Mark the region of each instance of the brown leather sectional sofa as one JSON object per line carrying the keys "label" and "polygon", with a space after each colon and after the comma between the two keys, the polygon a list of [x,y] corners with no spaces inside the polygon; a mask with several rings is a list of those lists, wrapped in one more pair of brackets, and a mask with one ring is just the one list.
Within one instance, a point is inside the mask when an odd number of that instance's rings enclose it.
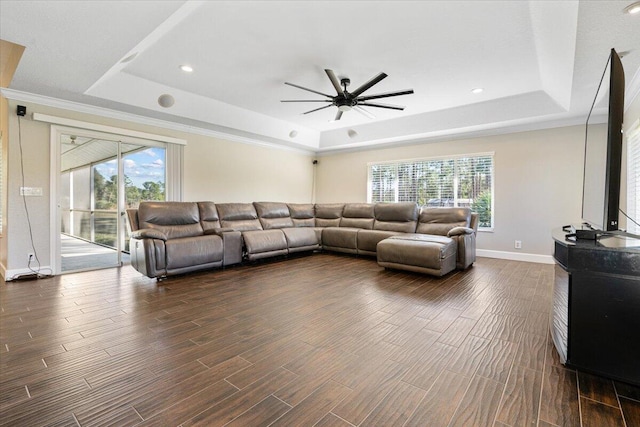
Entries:
{"label": "brown leather sectional sofa", "polygon": [[[142,202],[138,209],[127,210],[131,234],[130,246],[132,267],[145,275],[158,278],[200,270],[237,264],[242,262],[306,251],[326,250],[360,255],[377,256],[380,265],[439,275],[445,274],[455,268],[466,269],[475,262],[475,243],[478,217],[467,208],[420,208],[414,203],[290,204],[275,202],[234,203],[192,202]],[[378,253],[378,243],[391,238],[384,246],[385,253]]]}

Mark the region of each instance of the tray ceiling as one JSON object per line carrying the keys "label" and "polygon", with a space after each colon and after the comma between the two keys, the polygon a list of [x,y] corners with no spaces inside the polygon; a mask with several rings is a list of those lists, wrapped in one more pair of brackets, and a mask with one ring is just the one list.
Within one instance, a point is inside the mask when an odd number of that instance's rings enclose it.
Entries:
{"label": "tray ceiling", "polygon": [[[10,89],[122,111],[270,142],[319,151],[492,131],[520,126],[543,127],[584,121],[611,48],[626,53],[623,60],[629,88],[637,86],[640,52],[634,51],[640,39],[640,17],[622,13],[628,2],[614,1],[434,1],[418,2],[388,1],[286,1],[146,2],[6,1],[0,2],[0,38],[27,46]],[[332,68],[339,77],[350,77],[353,89],[382,71],[390,75],[366,94],[413,88],[416,93],[389,99],[389,103],[407,106],[404,111],[367,109],[377,117],[370,120],[354,111],[346,112],[338,123],[329,121],[335,116],[335,107],[304,115],[319,104],[281,103],[281,99],[323,99],[317,95],[284,85],[285,81],[330,94],[335,92],[323,69]],[[170,94],[176,102],[167,109],[157,103],[161,94]],[[189,63],[195,70],[187,74],[178,67]],[[470,92],[475,88],[484,88],[480,95]]]}

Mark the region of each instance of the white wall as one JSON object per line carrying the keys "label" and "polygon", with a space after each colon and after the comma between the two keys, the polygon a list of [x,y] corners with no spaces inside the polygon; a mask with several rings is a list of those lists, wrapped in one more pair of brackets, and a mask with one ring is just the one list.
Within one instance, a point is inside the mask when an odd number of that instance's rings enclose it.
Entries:
{"label": "white wall", "polygon": [[[313,175],[312,154],[299,151],[227,141],[216,138],[171,130],[29,103],[19,102],[27,107],[27,116],[21,119],[22,149],[24,156],[25,186],[43,188],[43,197],[30,197],[26,199],[31,221],[31,228],[36,252],[43,266],[48,266],[50,257],[50,124],[31,120],[31,114],[35,112],[60,117],[183,139],[188,142],[184,150],[184,161],[183,200],[189,201],[210,200],[220,202],[249,202],[258,200],[296,202],[310,202],[312,197]],[[0,256],[0,272],[24,271],[27,266],[27,253],[32,252],[29,229],[22,198],[19,194],[21,184],[18,119],[15,113],[17,101],[9,101],[9,136],[7,144],[7,179],[8,183],[7,200],[8,211],[0,247],[3,252]]]}
{"label": "white wall", "polygon": [[[640,119],[640,93],[639,91],[625,112],[624,119],[624,127],[625,136],[631,129],[631,127],[635,125]],[[628,213],[627,206],[627,188],[626,181],[628,164],[627,163],[627,154],[628,147],[626,137],[623,140],[623,150],[621,180],[621,187],[620,208]],[[620,228],[623,229],[627,229],[628,220],[624,215],[620,214],[619,220]],[[638,217],[633,220],[639,221]]]}
{"label": "white wall", "polygon": [[[581,214],[584,126],[571,126],[562,128],[443,142],[429,143],[392,148],[333,154],[319,157],[317,202],[366,201],[367,191],[367,163],[371,162],[465,154],[494,152],[495,181],[494,232],[479,232],[477,248],[488,251],[497,251],[550,256],[553,249],[551,230],[562,225],[579,222]],[[522,240],[522,250],[514,250],[514,240]]]}
{"label": "white wall", "polygon": [[196,135],[190,137],[184,155],[185,200],[211,200],[217,202],[279,201],[297,203],[311,203],[313,173],[312,156],[308,154],[247,144],[240,144]]}

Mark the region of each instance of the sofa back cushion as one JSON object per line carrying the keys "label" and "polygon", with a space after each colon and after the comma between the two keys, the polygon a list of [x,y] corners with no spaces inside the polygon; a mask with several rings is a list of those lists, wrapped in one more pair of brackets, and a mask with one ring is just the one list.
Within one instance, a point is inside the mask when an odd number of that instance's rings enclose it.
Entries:
{"label": "sofa back cushion", "polygon": [[350,203],[345,205],[340,223],[340,227],[346,227],[366,229],[372,229],[375,220],[374,211],[374,204],[362,203]]}
{"label": "sofa back cushion", "polygon": [[336,227],[340,225],[340,220],[342,216],[342,212],[344,208],[344,204],[315,204],[315,227],[329,227],[334,226]]}
{"label": "sofa back cushion", "polygon": [[193,202],[161,202],[141,202],[138,209],[138,220],[140,229],[150,228],[159,230],[166,235],[168,240],[177,238],[198,236],[203,234],[203,229],[200,223],[199,209],[197,203]]}
{"label": "sofa back cushion", "polygon": [[220,203],[216,205],[222,228],[231,228],[238,231],[257,230],[261,230],[262,226],[259,220],[255,209],[253,203]]}
{"label": "sofa back cushion", "polygon": [[297,204],[291,203],[287,205],[289,210],[290,215],[293,223],[295,227],[315,227],[315,210],[313,204]]}
{"label": "sofa back cushion", "polygon": [[422,207],[416,232],[424,234],[445,235],[453,228],[458,226],[465,227],[469,227],[471,220],[471,210],[468,208],[436,208]]}
{"label": "sofa back cushion", "polygon": [[197,202],[198,205],[201,225],[205,233],[209,230],[214,229],[221,228],[219,217],[215,203],[211,202]]}
{"label": "sofa back cushion", "polygon": [[288,206],[284,203],[274,202],[254,202],[253,204],[258,215],[261,225],[264,230],[278,228],[289,228],[294,226],[292,219],[291,219]]}
{"label": "sofa back cushion", "polygon": [[419,214],[419,209],[417,203],[413,202],[401,202],[397,203],[377,203],[374,208],[375,220],[373,230],[415,233]]}

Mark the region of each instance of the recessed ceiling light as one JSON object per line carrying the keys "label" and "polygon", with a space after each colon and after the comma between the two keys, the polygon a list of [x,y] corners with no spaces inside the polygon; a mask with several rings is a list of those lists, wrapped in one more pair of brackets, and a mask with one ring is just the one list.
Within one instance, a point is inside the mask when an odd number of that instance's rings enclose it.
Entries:
{"label": "recessed ceiling light", "polygon": [[475,88],[470,91],[474,94],[479,94],[483,92],[483,88]]}
{"label": "recessed ceiling light", "polygon": [[354,138],[358,136],[358,134],[355,130],[351,129],[350,128],[347,132],[347,133],[350,138]]}
{"label": "recessed ceiling light", "polygon": [[186,65],[181,65],[180,68],[182,71],[190,73],[191,72],[193,72],[193,68],[189,65],[188,65],[184,64]]}
{"label": "recessed ceiling light", "polygon": [[640,1],[639,1],[631,4],[624,9],[624,12],[630,14],[636,14],[640,13]]}
{"label": "recessed ceiling light", "polygon": [[290,139],[291,138],[295,138],[298,134],[299,133],[295,130],[291,130],[289,134]]}

